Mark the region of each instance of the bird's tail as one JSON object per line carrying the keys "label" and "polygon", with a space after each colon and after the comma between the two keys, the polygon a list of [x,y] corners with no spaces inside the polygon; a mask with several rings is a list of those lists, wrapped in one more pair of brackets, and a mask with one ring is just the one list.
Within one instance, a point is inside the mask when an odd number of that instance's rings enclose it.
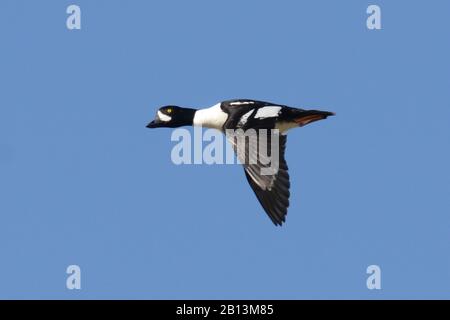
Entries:
{"label": "bird's tail", "polygon": [[301,114],[294,121],[300,125],[298,126],[303,126],[316,121],[320,120],[325,119],[329,116],[334,116],[335,114],[336,113],[326,111],[312,110],[305,110],[301,112]]}

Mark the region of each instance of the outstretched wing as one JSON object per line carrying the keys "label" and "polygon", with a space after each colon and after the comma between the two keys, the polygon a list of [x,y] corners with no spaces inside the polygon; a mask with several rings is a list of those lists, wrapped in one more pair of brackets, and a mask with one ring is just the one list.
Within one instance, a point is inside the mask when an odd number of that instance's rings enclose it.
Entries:
{"label": "outstretched wing", "polygon": [[[236,135],[232,136],[227,134],[228,139],[232,145],[239,161],[243,164],[247,180],[252,188],[262,206],[275,225],[281,225],[285,220],[289,203],[290,189],[290,184],[287,164],[284,157],[287,137],[286,136],[270,130],[264,134],[259,130],[247,130],[243,139]],[[246,142],[243,146],[244,138]],[[254,144],[256,140],[256,147]]]}

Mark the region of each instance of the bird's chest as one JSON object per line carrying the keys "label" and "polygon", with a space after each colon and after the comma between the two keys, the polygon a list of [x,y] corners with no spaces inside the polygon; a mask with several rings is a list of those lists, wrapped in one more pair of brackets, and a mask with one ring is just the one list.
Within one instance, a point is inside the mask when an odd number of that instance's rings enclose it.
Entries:
{"label": "bird's chest", "polygon": [[209,128],[214,128],[220,130],[222,130],[224,124],[228,118],[228,114],[223,111],[220,107],[220,103],[210,108],[205,109],[201,109],[196,112],[192,123],[196,126],[201,126]]}

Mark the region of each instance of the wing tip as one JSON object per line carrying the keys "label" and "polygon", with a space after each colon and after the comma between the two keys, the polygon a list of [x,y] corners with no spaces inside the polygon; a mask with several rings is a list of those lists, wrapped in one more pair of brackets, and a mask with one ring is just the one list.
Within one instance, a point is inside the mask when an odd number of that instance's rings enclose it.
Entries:
{"label": "wing tip", "polygon": [[270,213],[266,211],[266,212],[274,225],[277,227],[282,227],[286,222],[286,220],[287,212],[282,215],[281,217],[272,213]]}

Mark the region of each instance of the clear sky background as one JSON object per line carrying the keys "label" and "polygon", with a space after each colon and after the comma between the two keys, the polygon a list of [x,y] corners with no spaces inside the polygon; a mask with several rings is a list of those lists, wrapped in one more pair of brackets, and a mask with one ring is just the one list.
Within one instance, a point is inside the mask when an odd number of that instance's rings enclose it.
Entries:
{"label": "clear sky background", "polygon": [[[0,13],[0,298],[151,298],[290,298],[450,298],[450,37],[448,1],[197,1],[23,1],[1,0]],[[170,129],[152,130],[145,128],[159,106],[170,104],[202,108],[233,97],[259,99],[305,108],[315,108],[337,112],[337,116],[290,132],[286,154],[291,176],[291,205],[285,226],[275,228],[258,203],[239,165],[173,165],[170,159]],[[66,7],[75,2],[82,10],[82,30],[69,31],[66,27]],[[382,11],[382,31],[369,31],[366,27],[367,5],[379,4]],[[81,266],[82,290],[66,290],[66,267],[72,264]],[[381,290],[366,289],[366,268],[374,263],[382,268]]]}

